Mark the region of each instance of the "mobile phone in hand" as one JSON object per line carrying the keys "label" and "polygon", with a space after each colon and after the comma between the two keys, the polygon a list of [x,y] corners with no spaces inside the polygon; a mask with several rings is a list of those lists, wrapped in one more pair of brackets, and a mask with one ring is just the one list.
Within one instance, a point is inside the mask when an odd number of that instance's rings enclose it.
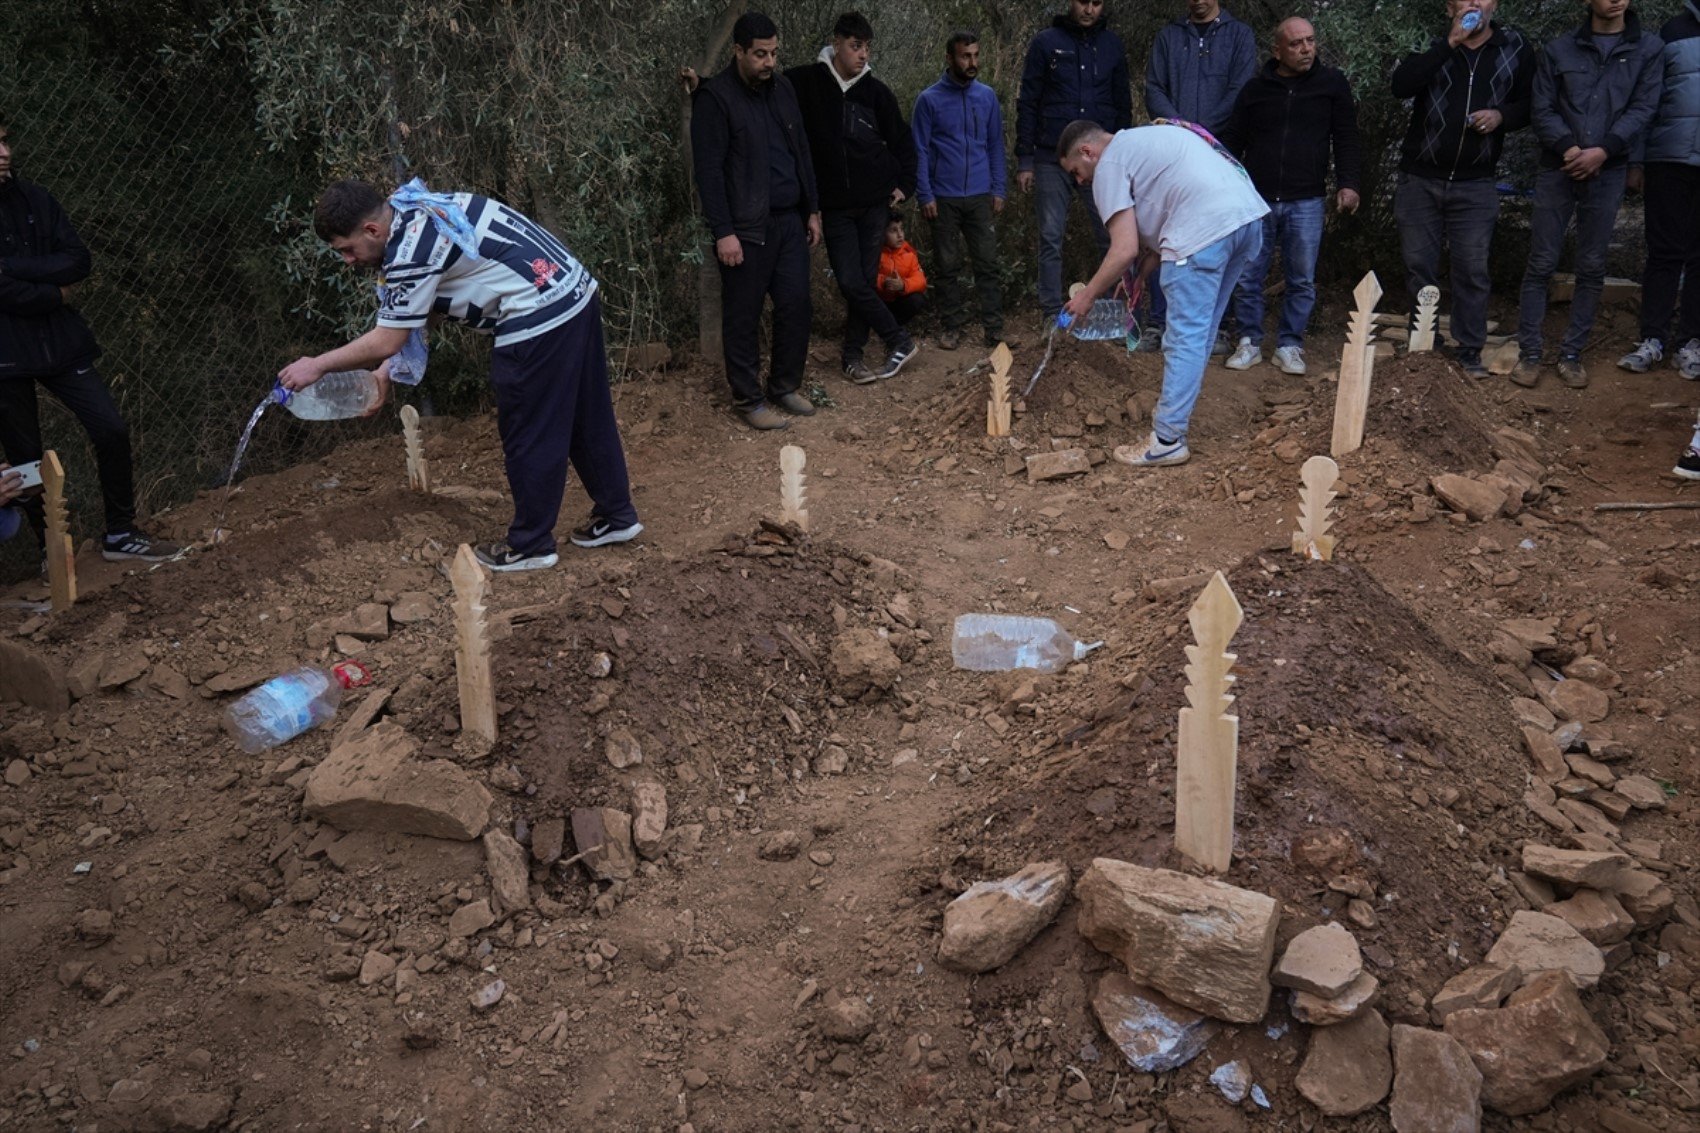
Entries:
{"label": "mobile phone in hand", "polygon": [[27,489],[41,486],[42,482],[41,471],[41,461],[36,461],[15,466],[7,471],[21,474],[22,478],[21,489]]}

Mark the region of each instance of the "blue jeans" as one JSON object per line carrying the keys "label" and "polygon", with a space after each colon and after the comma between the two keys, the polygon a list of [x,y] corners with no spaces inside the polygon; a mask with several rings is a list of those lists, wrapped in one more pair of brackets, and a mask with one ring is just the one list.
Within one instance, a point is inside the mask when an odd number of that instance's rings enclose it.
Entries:
{"label": "blue jeans", "polygon": [[1530,231],[1530,254],[1521,287],[1519,331],[1520,352],[1526,358],[1539,359],[1543,349],[1543,327],[1549,284],[1560,258],[1573,214],[1576,222],[1575,286],[1571,304],[1569,325],[1560,346],[1561,357],[1576,358],[1587,344],[1600,300],[1614,225],[1625,188],[1627,166],[1601,170],[1597,177],[1577,182],[1559,170],[1543,170],[1537,175]]}
{"label": "blue jeans", "polygon": [[1088,187],[1077,183],[1061,166],[1051,162],[1036,161],[1034,166],[1035,184],[1035,204],[1039,235],[1038,266],[1038,294],[1041,310],[1047,319],[1053,319],[1063,306],[1062,255],[1068,216],[1072,199],[1077,196],[1082,200],[1096,242],[1101,253],[1109,249],[1109,237],[1098,214]]}
{"label": "blue jeans", "polygon": [[1450,332],[1461,353],[1479,355],[1486,339],[1487,305],[1490,294],[1489,256],[1498,210],[1498,193],[1491,178],[1455,182],[1400,173],[1395,194],[1395,212],[1410,295],[1414,297],[1424,286],[1439,286],[1439,267],[1443,245],[1450,252]]}
{"label": "blue jeans", "polygon": [[1164,364],[1162,392],[1154,414],[1154,429],[1159,439],[1168,443],[1185,439],[1192,410],[1201,392],[1203,376],[1221,320],[1245,267],[1259,254],[1263,241],[1262,220],[1250,222],[1185,260],[1162,263],[1159,274],[1162,287],[1169,302],[1167,327],[1164,336]]}
{"label": "blue jeans", "polygon": [[1262,244],[1260,252],[1249,262],[1236,290],[1233,304],[1241,336],[1260,346],[1263,340],[1263,321],[1265,310],[1263,287],[1278,243],[1280,248],[1285,290],[1278,332],[1278,346],[1301,346],[1316,299],[1315,276],[1324,224],[1325,199],[1320,197],[1296,201],[1269,202],[1270,213],[1262,219]]}

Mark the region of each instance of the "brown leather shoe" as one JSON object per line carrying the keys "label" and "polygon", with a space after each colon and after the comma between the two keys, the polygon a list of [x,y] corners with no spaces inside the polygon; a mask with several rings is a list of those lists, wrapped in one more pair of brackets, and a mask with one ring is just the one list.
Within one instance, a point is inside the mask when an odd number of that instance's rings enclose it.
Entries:
{"label": "brown leather shoe", "polygon": [[1572,389],[1586,389],[1590,381],[1586,370],[1578,358],[1561,358],[1558,362],[1556,367],[1558,375],[1565,386]]}
{"label": "brown leather shoe", "polygon": [[1541,363],[1539,359],[1521,358],[1509,375],[1509,379],[1512,383],[1524,388],[1534,388],[1539,384],[1541,373]]}
{"label": "brown leather shoe", "polygon": [[756,430],[784,430],[790,427],[791,421],[764,402],[737,411],[746,424]]}
{"label": "brown leather shoe", "polygon": [[777,406],[787,413],[797,416],[813,416],[816,412],[816,407],[808,398],[799,392],[794,391],[779,396],[773,400]]}

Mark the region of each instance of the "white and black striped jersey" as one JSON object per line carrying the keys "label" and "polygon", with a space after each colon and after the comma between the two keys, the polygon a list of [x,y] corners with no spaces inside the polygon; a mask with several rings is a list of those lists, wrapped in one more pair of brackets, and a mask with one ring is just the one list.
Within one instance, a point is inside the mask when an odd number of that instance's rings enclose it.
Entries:
{"label": "white and black striped jersey", "polygon": [[495,336],[497,347],[525,341],[557,327],[582,312],[597,288],[596,281],[556,236],[518,211],[484,196],[456,192],[453,199],[464,210],[477,236],[480,258],[470,260],[443,232],[432,215],[423,208],[396,212],[385,254],[378,326],[410,329],[425,325],[430,314],[439,314]]}

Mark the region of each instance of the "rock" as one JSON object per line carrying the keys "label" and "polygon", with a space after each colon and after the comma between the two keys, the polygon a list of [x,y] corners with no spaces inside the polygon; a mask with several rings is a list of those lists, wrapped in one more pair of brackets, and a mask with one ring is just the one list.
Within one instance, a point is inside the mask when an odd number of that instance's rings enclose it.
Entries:
{"label": "rock", "polygon": [[988,972],[1005,964],[1054,919],[1070,892],[1070,872],[1062,860],[1030,864],[1015,874],[1000,880],[976,882],[946,907],[938,959],[945,965],[960,971],[975,973]]}
{"label": "rock", "polygon": [[1536,691],[1542,703],[1562,720],[1591,723],[1603,720],[1609,712],[1610,698],[1606,692],[1586,682],[1571,680],[1562,680],[1554,682],[1537,682]]}
{"label": "rock", "polygon": [[562,857],[565,838],[565,819],[558,817],[551,817],[538,820],[531,833],[531,855],[539,864],[552,865]]}
{"label": "rock", "polygon": [[107,1103],[122,1110],[132,1110],[148,1097],[152,1089],[152,1084],[145,1079],[127,1078],[116,1081],[109,1092],[107,1098]]}
{"label": "rock", "polygon": [[75,922],[75,932],[77,937],[91,946],[102,944],[110,940],[116,935],[115,918],[111,911],[103,909],[88,909],[79,914]]}
{"label": "rock", "polygon": [[1324,878],[1349,872],[1362,858],[1351,832],[1335,827],[1308,830],[1294,838],[1289,855],[1294,864]]}
{"label": "rock", "polygon": [[1547,1107],[1558,1093],[1589,1078],[1605,1064],[1610,1050],[1607,1038],[1590,1017],[1571,981],[1560,971],[1538,975],[1512,997],[1508,1006],[1495,1010],[1461,1010],[1446,1019],[1445,1031],[1466,1049],[1483,1077],[1482,1098],[1485,1105],[1509,1116],[1529,1115]]}
{"label": "rock", "polygon": [[449,917],[448,934],[451,939],[464,939],[472,936],[495,923],[496,917],[487,899],[481,899],[462,906]]}
{"label": "rock", "polygon": [[414,761],[418,746],[404,728],[385,720],[335,748],[308,775],[303,806],[305,816],[322,819],[345,831],[363,830],[421,835],[462,841],[477,839],[487,824],[492,797],[484,787],[456,765],[445,760]]}
{"label": "rock", "polygon": [[621,363],[624,369],[643,372],[658,371],[664,369],[673,361],[673,351],[665,342],[653,341],[626,347],[621,353]]}
{"label": "rock", "polygon": [[770,861],[788,861],[794,859],[802,849],[803,842],[801,837],[797,832],[789,830],[779,830],[766,835],[758,846],[757,854],[760,859]]}
{"label": "rock", "polygon": [[608,761],[614,768],[622,770],[643,763],[642,749],[638,741],[627,729],[619,728],[611,732],[605,740],[605,754]]}
{"label": "rock", "polygon": [[1460,1009],[1495,1009],[1522,983],[1524,972],[1518,967],[1493,964],[1479,964],[1453,977],[1430,1000],[1430,1016],[1436,1025],[1442,1024],[1446,1016]]}
{"label": "rock", "polygon": [[162,663],[154,666],[149,674],[148,683],[150,687],[175,700],[187,700],[191,695],[193,690],[187,678],[180,672],[171,666]]}
{"label": "rock", "polygon": [[368,951],[362,959],[357,982],[362,986],[370,986],[387,980],[396,972],[397,961],[391,957],[376,951]]}
{"label": "rock", "polygon": [[1160,993],[1139,985],[1120,972],[1109,972],[1099,980],[1091,1004],[1107,1037],[1120,1049],[1129,1065],[1142,1074],[1158,1074],[1173,1071],[1196,1057],[1221,1028],[1214,1020],[1171,1001]]}
{"label": "rock", "polygon": [[430,593],[419,591],[407,591],[398,595],[396,602],[389,607],[388,614],[390,620],[399,625],[414,624],[428,620],[433,616],[436,602]]}
{"label": "rock", "polygon": [[814,757],[812,768],[816,775],[827,776],[843,774],[849,766],[848,752],[840,745],[828,745],[820,754]]}
{"label": "rock", "polygon": [[665,787],[658,781],[646,779],[635,782],[631,787],[632,835],[636,852],[645,860],[657,860],[666,851],[665,836],[669,811]]}
{"label": "rock", "polygon": [[139,679],[148,672],[150,665],[147,657],[138,648],[110,658],[102,669],[98,683],[98,687],[103,690],[111,690],[123,687]]}
{"label": "rock", "polygon": [[821,1014],[820,1025],[824,1036],[834,1041],[848,1043],[860,1043],[872,1033],[875,1023],[873,1012],[864,1000],[858,997],[844,997],[829,1005]]}
{"label": "rock", "polygon": [[1361,953],[1355,937],[1337,922],[1305,930],[1292,940],[1269,978],[1274,985],[1302,991],[1325,998],[1337,997],[1359,978],[1363,970]]}
{"label": "rock", "polygon": [[483,987],[471,997],[470,1002],[475,1011],[489,1011],[501,1001],[505,994],[505,981],[496,979]]}
{"label": "rock", "polygon": [[1668,804],[1668,798],[1662,786],[1650,777],[1639,775],[1633,775],[1617,780],[1612,789],[1630,803],[1635,809],[1646,810],[1664,810]]}
{"label": "rock", "polygon": [[1219,1066],[1211,1073],[1209,1080],[1232,1105],[1239,1105],[1248,1096],[1252,1083],[1251,1071],[1249,1065],[1243,1061],[1236,1060]]}
{"label": "rock", "polygon": [[1327,1116],[1340,1117],[1361,1113],[1387,1097],[1393,1076],[1388,1027],[1379,1012],[1373,1010],[1343,1023],[1312,1031],[1308,1051],[1294,1083],[1301,1094]]}
{"label": "rock", "polygon": [[1081,903],[1079,930],[1095,946],[1122,961],[1132,979],[1156,989],[1182,1005],[1231,1022],[1256,1022],[1266,1013],[1271,987],[1268,978],[1279,920],[1279,905],[1270,897],[1213,880],[1101,858],[1095,859],[1075,888]]}
{"label": "rock", "polygon": [[1554,805],[1555,809],[1569,820],[1584,834],[1595,835],[1613,841],[1621,837],[1621,830],[1596,808],[1573,798],[1561,798]]}
{"label": "rock", "polygon": [[1480,1098],[1482,1075],[1463,1046],[1444,1032],[1397,1024],[1392,1027],[1392,1051],[1395,1070],[1390,1116],[1395,1133],[1479,1133],[1481,1118]]}
{"label": "rock", "polygon": [[390,633],[389,622],[389,607],[379,603],[366,603],[361,605],[351,614],[332,623],[329,630],[334,635],[345,635],[363,641],[375,641],[388,639]]}
{"label": "rock", "polygon": [[867,699],[891,690],[896,684],[902,664],[885,635],[870,627],[854,627],[841,632],[834,641],[829,660],[837,691],[849,700]]}
{"label": "rock", "polygon": [[583,855],[581,863],[592,876],[600,880],[611,881],[629,880],[636,873],[637,859],[632,840],[631,817],[624,812],[605,807],[601,808],[575,808],[570,815],[575,848]]}
{"label": "rock", "polygon": [[21,758],[14,758],[7,763],[4,775],[5,782],[11,787],[21,787],[31,779],[31,772],[29,764]]}
{"label": "rock", "polygon": [[498,829],[490,829],[483,834],[483,841],[486,857],[486,868],[491,880],[492,889],[503,915],[530,907],[528,855],[512,836]]}
{"label": "rock", "polygon": [[1479,522],[1499,514],[1506,504],[1506,495],[1503,490],[1477,480],[1451,473],[1445,473],[1431,479],[1431,487],[1435,495],[1453,511],[1463,513],[1471,520]]}
{"label": "rock", "polygon": [[1357,1017],[1370,1007],[1379,992],[1380,982],[1375,976],[1365,971],[1336,997],[1327,998],[1304,991],[1293,991],[1291,1011],[1295,1021],[1314,1026],[1326,1026],[1335,1025]]}
{"label": "rock", "polygon": [[265,886],[255,881],[248,881],[239,886],[233,895],[250,913],[260,913],[271,906],[272,896]]}
{"label": "rock", "polygon": [[1637,926],[1643,928],[1656,927],[1666,920],[1674,906],[1674,894],[1659,876],[1648,871],[1635,869],[1622,872],[1613,881],[1610,888],[1622,907],[1634,920]]}
{"label": "rock", "polygon": [[1549,734],[1557,726],[1557,720],[1549,710],[1537,701],[1526,698],[1519,697],[1512,700],[1512,709],[1519,725],[1537,728]]}
{"label": "rock", "polygon": [[1619,873],[1631,866],[1631,859],[1621,852],[1602,852],[1564,849],[1529,843],[1524,846],[1522,854],[1523,871],[1528,874],[1567,886],[1601,889],[1610,887]]}
{"label": "rock", "polygon": [[1533,726],[1524,725],[1521,730],[1526,748],[1538,777],[1548,783],[1555,783],[1568,776],[1569,770],[1563,754],[1549,733]]}
{"label": "rock", "polygon": [[699,1090],[707,1086],[710,1080],[709,1074],[699,1068],[693,1067],[686,1070],[682,1077],[685,1086],[692,1091]]}
{"label": "rock", "polygon": [[1556,648],[1557,619],[1542,619],[1526,618],[1505,620],[1497,624],[1496,629],[1511,636],[1533,653]]}
{"label": "rock", "polygon": [[271,675],[257,669],[244,669],[217,674],[205,681],[202,687],[205,691],[220,694],[242,691],[263,683]]}
{"label": "rock", "polygon": [[1616,782],[1616,775],[1605,765],[1581,753],[1572,753],[1563,757],[1573,775],[1602,788],[1609,788]]}
{"label": "rock", "polygon": [[1579,680],[1607,690],[1619,687],[1622,682],[1621,677],[1598,658],[1590,655],[1585,655],[1574,659],[1563,667],[1562,674],[1570,680]]}
{"label": "rock", "polygon": [[1058,451],[1032,454],[1025,458],[1025,467],[1029,483],[1037,483],[1085,473],[1091,471],[1091,462],[1087,451],[1082,448],[1069,448]]}
{"label": "rock", "polygon": [[207,1092],[189,1092],[160,1100],[151,1107],[148,1114],[148,1127],[168,1133],[204,1133],[225,1128],[234,1099],[226,1094]]}
{"label": "rock", "polygon": [[1543,912],[1563,919],[1588,941],[1602,950],[1629,938],[1637,924],[1614,895],[1584,888],[1567,900],[1551,904]]}
{"label": "rock", "polygon": [[1487,955],[1487,962],[1505,967],[1516,966],[1529,976],[1556,971],[1568,974],[1579,989],[1595,986],[1604,971],[1604,959],[1599,949],[1580,935],[1570,924],[1559,917],[1520,909],[1512,915],[1511,922]]}

